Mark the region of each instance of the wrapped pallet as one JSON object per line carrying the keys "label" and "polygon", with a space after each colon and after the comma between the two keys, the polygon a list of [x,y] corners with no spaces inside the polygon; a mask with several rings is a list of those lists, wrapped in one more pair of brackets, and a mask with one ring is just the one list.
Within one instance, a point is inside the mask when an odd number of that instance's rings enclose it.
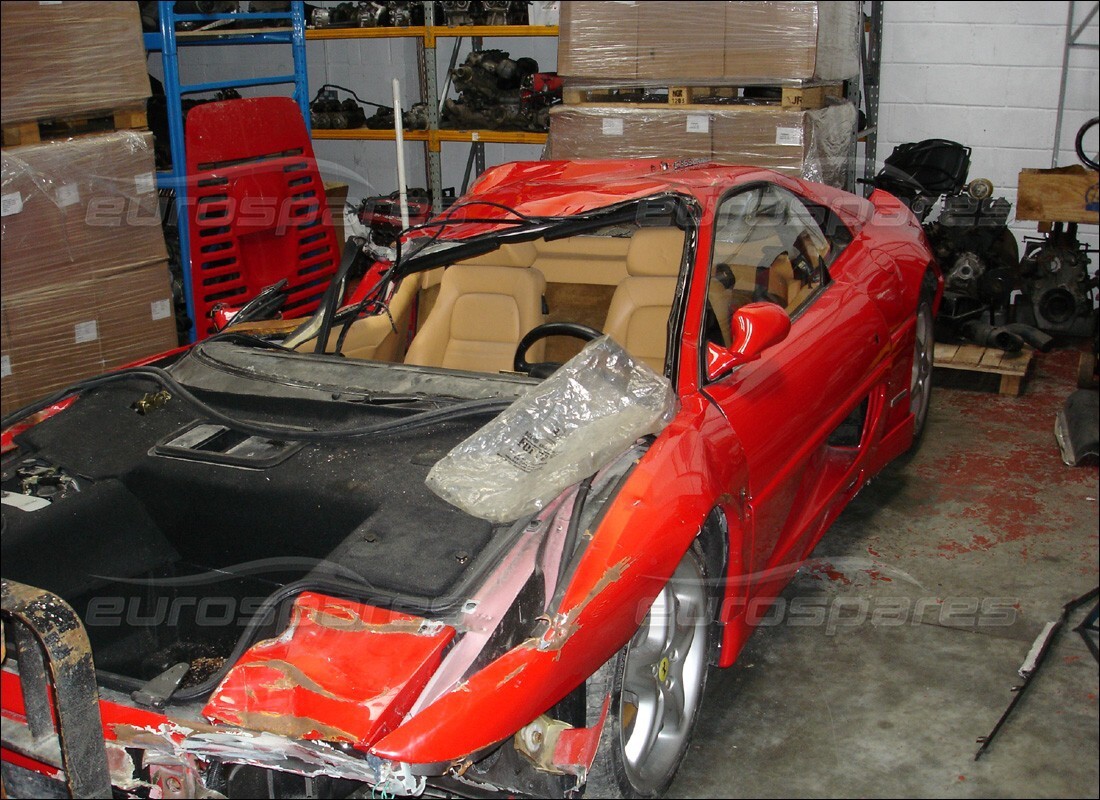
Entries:
{"label": "wrapped pallet", "polygon": [[3,414],[75,381],[176,346],[177,339],[167,255],[159,220],[151,134],[120,132],[3,150],[0,268],[3,321],[2,334]]}
{"label": "wrapped pallet", "polygon": [[596,105],[558,106],[551,111],[550,156],[555,159],[616,158],[696,158],[728,164],[765,167],[795,177],[846,188],[850,180],[850,156],[857,116],[853,104],[843,103],[816,110],[793,111],[774,106],[724,106]]}
{"label": "wrapped pallet", "polygon": [[853,0],[814,2],[810,0],[787,0],[783,2],[566,2],[562,4],[557,71],[574,85],[603,85],[610,81],[684,83],[719,80],[735,84],[772,84],[847,80],[860,74],[860,6]]}
{"label": "wrapped pallet", "polygon": [[133,2],[2,2],[0,6],[0,60],[2,64],[2,120],[4,124],[54,117],[108,111],[126,106],[144,105],[150,91],[138,4]]}

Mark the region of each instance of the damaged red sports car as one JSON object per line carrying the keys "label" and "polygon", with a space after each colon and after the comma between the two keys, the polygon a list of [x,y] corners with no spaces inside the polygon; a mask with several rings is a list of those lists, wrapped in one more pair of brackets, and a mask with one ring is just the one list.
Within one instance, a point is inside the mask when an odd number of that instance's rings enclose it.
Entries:
{"label": "damaged red sports car", "polygon": [[314,317],[279,326],[240,325],[176,355],[83,382],[2,420],[11,437],[3,457],[3,779],[12,796],[62,791],[83,795],[251,797],[411,795],[658,796],[668,788],[686,751],[711,667],[730,667],[752,631],[745,612],[751,600],[776,596],[846,504],[888,462],[915,444],[928,414],[933,322],[942,279],[917,222],[894,198],[877,191],[869,200],[760,169],[639,161],[516,163],[489,170],[463,200],[402,239],[391,268],[358,302],[342,305],[339,279]]}

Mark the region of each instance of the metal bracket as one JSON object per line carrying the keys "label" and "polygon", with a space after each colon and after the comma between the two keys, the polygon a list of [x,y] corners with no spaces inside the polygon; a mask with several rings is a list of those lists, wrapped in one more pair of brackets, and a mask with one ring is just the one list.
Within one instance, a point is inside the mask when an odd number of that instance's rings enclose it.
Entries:
{"label": "metal bracket", "polygon": [[[6,625],[12,625],[16,647],[15,659],[18,666],[27,719],[25,726],[7,718],[3,720],[3,745],[40,762],[63,769],[69,794],[74,798],[113,797],[99,706],[99,699],[90,645],[86,631],[75,611],[56,594],[5,579],[0,584],[0,608]],[[51,695],[56,726],[50,713]]]}

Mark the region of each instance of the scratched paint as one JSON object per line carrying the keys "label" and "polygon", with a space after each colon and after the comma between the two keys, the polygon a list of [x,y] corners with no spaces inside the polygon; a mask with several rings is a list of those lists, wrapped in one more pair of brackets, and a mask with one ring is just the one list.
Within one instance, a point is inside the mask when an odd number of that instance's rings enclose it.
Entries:
{"label": "scratched paint", "polygon": [[211,721],[290,738],[343,742],[366,746],[397,726],[439,663],[443,650],[453,637],[455,629],[408,615],[308,592],[298,596],[288,629],[278,638],[260,642],[249,649],[225,677],[202,712]]}

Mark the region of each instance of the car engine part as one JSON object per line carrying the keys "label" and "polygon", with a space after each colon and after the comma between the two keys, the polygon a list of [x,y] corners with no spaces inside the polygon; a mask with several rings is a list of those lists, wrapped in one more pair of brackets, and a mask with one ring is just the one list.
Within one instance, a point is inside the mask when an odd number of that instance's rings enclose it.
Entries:
{"label": "car engine part", "polygon": [[1063,462],[1068,466],[1079,466],[1089,459],[1100,455],[1100,393],[1095,389],[1079,389],[1068,397],[1063,407],[1057,414],[1055,426],[1055,434]]}
{"label": "car engine part", "polygon": [[1077,239],[1077,224],[1055,223],[1052,230],[1042,239],[1028,238],[1025,242],[1025,251],[1020,267],[1023,300],[1020,304],[1020,318],[1049,333],[1088,337],[1092,332],[1097,312],[1093,304],[1099,282],[1097,274],[1089,275],[1089,248]]}
{"label": "car engine part", "polygon": [[310,23],[315,27],[406,27],[424,24],[423,8],[421,3],[408,0],[374,0],[359,3],[343,2],[332,8],[318,8],[313,11]]}
{"label": "car engine part", "polygon": [[443,127],[523,130],[541,132],[549,129],[549,107],[560,93],[555,74],[540,73],[537,62],[530,58],[512,59],[507,51],[485,50],[470,53],[465,62],[451,72],[452,81],[459,94],[457,99],[446,99],[443,108]]}
{"label": "car engine part", "polygon": [[[1011,205],[1006,199],[993,197],[994,186],[987,178],[967,181],[971,149],[953,141],[936,139],[897,146],[873,181],[875,186],[900,197],[922,221],[927,236],[944,271],[944,299],[935,324],[938,341],[968,339],[982,345],[1017,353],[1025,343],[1045,352],[1053,343],[1048,334],[1089,335],[1097,315],[1093,304],[1099,280],[1088,273],[1088,248],[1077,240],[1075,223],[1066,228],[1059,222],[1044,239],[1027,239],[1022,261],[1015,237],[1007,226]],[[942,194],[942,211],[934,221],[925,221]]]}
{"label": "car engine part", "polygon": [[940,196],[959,194],[965,186],[970,164],[971,149],[954,141],[939,139],[931,139],[898,145],[885,160],[883,168],[875,177],[873,183],[876,188],[882,189],[902,199],[920,220],[924,221]]}
{"label": "car engine part", "polygon": [[515,25],[528,25],[528,3],[520,0],[442,0],[437,5],[441,7],[446,26],[488,25],[492,26]]}
{"label": "car engine part", "polygon": [[[360,223],[369,228],[368,244],[380,248],[391,248],[402,230],[398,191],[391,194],[364,198],[357,207],[355,213]],[[432,198],[427,190],[420,188],[410,188],[406,193],[410,225],[424,224],[431,215]]]}
{"label": "car engine part", "polygon": [[[395,125],[394,111],[392,107],[361,99],[354,91],[334,84],[325,84],[321,86],[310,105],[312,127],[318,129],[353,129],[357,128],[380,129],[393,129]],[[419,103],[412,106],[409,111],[403,112],[403,124],[406,129],[415,130],[425,130],[428,125],[426,104]],[[339,101],[338,91],[346,92],[352,97]],[[375,111],[369,118],[366,114],[365,106],[373,107]]]}

